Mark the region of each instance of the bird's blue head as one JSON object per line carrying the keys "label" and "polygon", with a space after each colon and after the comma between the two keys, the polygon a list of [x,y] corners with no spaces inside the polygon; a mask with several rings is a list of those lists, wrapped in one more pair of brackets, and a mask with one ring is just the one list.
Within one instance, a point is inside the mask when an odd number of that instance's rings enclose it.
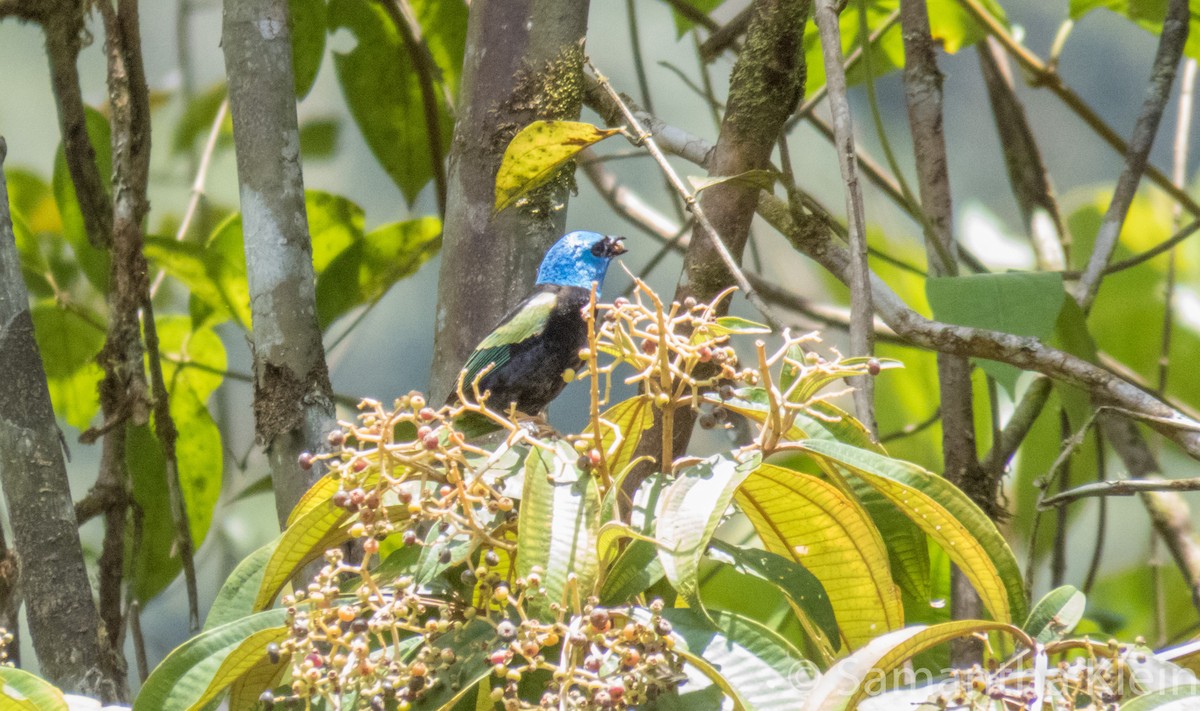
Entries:
{"label": "bird's blue head", "polygon": [[536,283],[563,286],[572,286],[589,289],[593,281],[602,284],[607,269],[613,257],[623,254],[628,251],[621,243],[624,237],[613,237],[585,231],[575,231],[564,236],[549,249],[540,265]]}

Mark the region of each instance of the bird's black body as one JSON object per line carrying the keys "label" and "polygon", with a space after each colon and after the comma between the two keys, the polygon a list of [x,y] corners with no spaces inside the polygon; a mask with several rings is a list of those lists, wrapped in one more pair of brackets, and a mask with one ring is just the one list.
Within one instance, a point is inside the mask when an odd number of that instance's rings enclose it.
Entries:
{"label": "bird's black body", "polygon": [[[491,391],[487,403],[492,410],[505,411],[514,402],[518,411],[528,414],[537,414],[562,391],[566,384],[565,370],[577,371],[583,364],[578,354],[587,345],[586,328],[583,312],[589,301],[589,291],[578,287],[540,284],[503,321],[508,322],[540,294],[553,293],[556,298],[543,331],[522,341],[508,345],[510,360],[490,371],[480,379],[480,391]],[[470,394],[470,383],[464,383],[464,392]]]}
{"label": "bird's black body", "polygon": [[[492,411],[505,412],[511,406],[528,415],[537,415],[562,391],[569,379],[583,364],[578,352],[587,346],[587,325],[583,311],[589,303],[593,286],[599,288],[611,259],[626,252],[620,238],[577,230],[562,237],[547,253],[542,262],[534,288],[476,347],[463,368],[459,383],[463,396],[472,399],[476,382],[480,393],[490,392],[486,404]],[[458,397],[456,392],[449,397],[452,404]]]}

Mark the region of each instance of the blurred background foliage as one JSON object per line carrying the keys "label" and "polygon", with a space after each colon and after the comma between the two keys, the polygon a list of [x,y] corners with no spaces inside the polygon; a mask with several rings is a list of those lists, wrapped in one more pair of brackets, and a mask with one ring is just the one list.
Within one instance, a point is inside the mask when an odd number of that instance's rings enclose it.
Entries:
{"label": "blurred background foliage", "polygon": [[[431,361],[440,224],[432,181],[431,149],[444,156],[449,146],[465,41],[467,5],[457,0],[411,0],[435,66],[440,140],[431,145],[414,62],[381,4],[367,0],[292,0],[296,84],[319,310],[334,388],[344,409],[365,395],[384,401],[425,386]],[[158,292],[159,324],[192,533],[199,548],[201,609],[205,609],[233,565],[276,533],[265,463],[253,445],[247,289],[231,135],[219,47],[221,6],[216,0],[143,3],[143,39],[155,126],[147,257],[166,276]],[[40,31],[10,22],[0,26],[0,131],[9,141],[8,174],[17,237],[54,404],[70,446],[74,491],[86,491],[97,468],[98,448],[78,443],[78,434],[97,421],[98,349],[103,344],[107,255],[89,246],[59,143]],[[929,0],[934,35],[943,40],[947,136],[957,235],[993,271],[1033,268],[1034,261],[1009,184],[972,45],[983,35],[955,0]],[[1128,134],[1141,103],[1165,2],[1007,0],[988,5],[1025,44],[1045,57],[1065,20],[1076,20],[1056,66],[1064,81],[1121,134]],[[1112,499],[1101,530],[1095,502],[1071,506],[1065,579],[1082,581],[1099,537],[1105,548],[1086,623],[1107,634],[1167,641],[1195,633],[1196,619],[1178,573],[1152,541],[1144,509],[1135,499]],[[588,52],[619,89],[632,93],[639,84],[629,32],[634,9],[650,100],[659,118],[712,140],[715,114],[702,87],[713,86],[720,102],[732,63],[728,54],[705,66],[697,61],[697,45],[708,33],[660,0],[592,2]],[[1070,268],[1082,268],[1123,160],[1050,94],[1018,77],[1017,93],[1025,103],[1072,236]],[[135,495],[146,517],[135,578],[152,665],[187,636],[161,456],[148,428],[130,438]],[[1097,347],[1152,387],[1158,382],[1169,256],[1164,255],[1108,277],[1086,324]],[[906,369],[877,380],[878,418],[891,455],[940,469],[940,426],[916,427],[937,413],[937,381],[933,354],[884,342],[878,354],[905,361]],[[1037,554],[1034,599],[1052,586],[1045,566],[1056,528],[1047,521],[1031,543],[1037,488],[1061,451],[1064,432],[1055,405],[1073,396],[1056,392],[1014,462],[1006,482],[1009,542],[1026,556]],[[1189,363],[1200,345],[1200,256],[1193,240],[1176,249],[1171,366],[1164,391],[1175,402],[1200,410],[1200,373]],[[679,255],[655,259],[658,246],[621,219],[580,173],[569,226],[630,236],[628,265],[657,289],[668,294],[678,275]],[[756,225],[746,267],[817,303],[848,304],[847,290],[763,225]],[[911,155],[899,73],[903,58],[899,25],[893,22],[871,51],[883,124],[898,156]],[[843,205],[836,156],[826,139],[804,122],[789,135],[798,185],[829,206]],[[881,192],[867,187],[866,209],[872,246],[921,270],[925,263],[920,227]],[[1145,187],[1129,215],[1115,260],[1162,243],[1175,229],[1171,201]],[[95,43],[79,59],[91,135],[105,179],[111,172],[102,47]],[[676,214],[660,176],[626,147],[611,141],[597,149],[618,179],[669,215]],[[929,316],[924,277],[878,259],[872,267],[912,306]],[[862,62],[849,74],[859,142],[873,156],[883,152],[869,118]],[[570,429],[584,422],[584,388],[574,387],[551,409],[553,420]],[[990,404],[983,372],[975,371],[975,399],[981,452],[990,444]],[[1169,477],[1200,476],[1200,466],[1153,436]],[[1094,479],[1099,457],[1090,437],[1069,462],[1071,482]],[[685,0],[721,24],[745,8],[743,0]],[[1168,167],[1175,114],[1168,109],[1150,162]],[[807,42],[809,95],[825,80],[812,26]],[[871,28],[882,28],[897,8],[896,0],[867,2]],[[857,45],[857,3],[850,3],[841,21],[847,51]],[[787,609],[763,585],[761,620]],[[100,524],[92,521],[83,532],[92,561],[98,555]],[[179,234],[193,190],[204,194],[185,234]],[[1200,58],[1200,31],[1194,17],[1187,55]],[[1010,412],[1014,395],[998,388],[997,411]],[[624,274],[614,272],[608,297],[629,286]],[[699,446],[719,449],[721,434],[704,433]],[[745,595],[744,579],[730,577],[728,594]],[[825,340],[839,345],[846,335],[831,328]],[[939,617],[936,604],[910,618]],[[677,160],[683,174],[700,171]],[[1185,175],[1195,175],[1194,150]]]}

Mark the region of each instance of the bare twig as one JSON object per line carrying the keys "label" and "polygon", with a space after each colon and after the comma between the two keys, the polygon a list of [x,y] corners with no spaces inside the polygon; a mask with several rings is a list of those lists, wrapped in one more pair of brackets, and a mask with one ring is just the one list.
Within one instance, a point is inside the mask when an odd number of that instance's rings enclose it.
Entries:
{"label": "bare twig", "polygon": [[994,439],[991,451],[982,459],[984,469],[994,476],[1000,476],[1041,413],[1052,389],[1052,381],[1048,378],[1040,377],[1030,383],[1005,426],[1001,431],[999,437]]}
{"label": "bare twig", "polygon": [[1040,270],[1060,271],[1066,268],[1066,247],[1069,242],[1043,160],[1022,104],[1015,92],[1006,58],[995,39],[990,37],[978,45],[977,51],[1009,177],[1009,182],[1022,215]]}
{"label": "bare twig", "polygon": [[710,31],[714,31],[718,30],[720,26],[707,15],[697,9],[692,5],[684,0],[665,0],[675,11],[693,23],[701,26]]}
{"label": "bare twig", "polygon": [[[873,306],[871,300],[867,254],[865,215],[857,170],[857,162],[852,120],[842,60],[839,22],[834,0],[815,0],[814,21],[818,28],[827,71],[826,84],[835,136],[835,145],[842,177],[846,204],[849,251],[851,256],[850,283],[851,304],[850,349],[852,356],[869,356],[874,354]],[[873,435],[878,435],[874,412],[874,381],[868,377],[854,379],[854,397],[858,417]]]}
{"label": "bare twig", "polygon": [[[1103,275],[1115,273],[1137,266],[1171,250],[1185,240],[1200,231],[1200,219],[1197,219],[1180,228],[1169,238],[1151,248],[1126,259],[1110,264],[1104,268]],[[1069,280],[1082,278],[1083,273],[1079,271],[1069,270],[1063,272],[1063,278]]]}
{"label": "bare twig", "polygon": [[1109,481],[1099,481],[1079,486],[1046,498],[1038,503],[1038,507],[1043,510],[1064,506],[1084,498],[1118,496],[1130,496],[1145,492],[1183,492],[1200,491],[1200,478],[1188,478],[1186,479],[1124,479]]}
{"label": "bare twig", "polygon": [[[1194,96],[1198,64],[1196,59],[1188,58],[1185,62],[1177,111],[1176,132],[1173,144],[1173,160],[1172,181],[1182,187],[1186,180],[1190,135],[1194,104]],[[1169,257],[1166,284],[1164,290],[1164,311],[1156,392],[1163,394],[1167,388],[1174,317],[1174,301],[1176,282],[1176,253],[1172,250]],[[1174,211],[1174,221],[1177,229],[1182,217],[1182,211],[1177,204]]]}
{"label": "bare twig", "polygon": [[1078,301],[1085,312],[1089,309],[1099,288],[1103,273],[1116,246],[1120,231],[1146,167],[1149,153],[1169,97],[1179,61],[1188,36],[1189,14],[1189,0],[1170,0],[1159,43],[1144,104],[1131,138],[1124,165],[1108,209],[1100,226],[1088,264],[1077,287]]}
{"label": "bare twig", "polygon": [[113,217],[109,198],[103,183],[86,127],[86,113],[81,91],[77,62],[84,34],[83,14],[86,3],[60,0],[52,3],[48,2],[42,25],[46,35],[46,51],[49,59],[53,92],[57,108],[67,166],[74,185],[89,242],[96,248],[106,247],[111,241]]}
{"label": "bare twig", "polygon": [[[220,104],[198,163],[185,213],[175,234],[175,241],[184,240],[198,211],[201,202],[205,195],[207,177],[219,138],[221,129],[228,112],[228,98]],[[165,270],[159,269],[150,287],[151,300],[156,295],[166,275]]]}
{"label": "bare twig", "polygon": [[607,80],[589,61],[589,67],[600,86],[604,88],[611,100],[619,106],[629,125],[634,142],[644,146],[668,178],[672,186],[683,199],[694,216],[698,226],[710,241],[720,259],[748,300],[754,305],[773,328],[780,329],[779,323],[768,306],[752,287],[721,237],[702,209],[694,194],[683,182],[657,145],[653,135],[644,128],[624,101]]}

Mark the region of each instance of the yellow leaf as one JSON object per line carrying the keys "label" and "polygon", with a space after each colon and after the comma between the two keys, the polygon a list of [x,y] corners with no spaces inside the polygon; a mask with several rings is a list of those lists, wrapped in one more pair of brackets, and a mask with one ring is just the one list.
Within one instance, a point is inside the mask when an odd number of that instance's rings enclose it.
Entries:
{"label": "yellow leaf", "polygon": [[856,648],[882,633],[903,625],[903,610],[900,593],[891,577],[887,549],[869,515],[858,503],[835,486],[818,478],[770,464],[763,464],[744,481],[735,497],[768,550],[801,564],[822,583],[833,607],[842,636],[851,648]]}
{"label": "yellow leaf", "polygon": [[330,547],[348,539],[349,535],[338,527],[351,515],[346,510],[336,506],[327,498],[319,502],[289,525],[282,535],[276,551],[266,565],[263,578],[253,609],[258,610],[266,609],[287,580],[303,565],[321,555]]}
{"label": "yellow leaf", "polygon": [[1022,576],[1014,555],[995,525],[962,491],[946,480],[913,464],[835,442],[809,440],[800,444],[802,450],[850,469],[884,496],[941,547],[966,576],[979,595],[990,616],[1001,622],[1023,621],[1027,613]]}
{"label": "yellow leaf", "polygon": [[499,212],[533,189],[542,185],[552,178],[556,170],[582,150],[609,136],[619,133],[621,129],[602,129],[588,123],[568,121],[535,121],[523,129],[511,140],[504,154],[496,179],[494,212]]}
{"label": "yellow leaf", "polygon": [[[188,711],[197,711],[205,706],[223,690],[233,682],[252,670],[267,658],[267,644],[281,642],[289,636],[287,627],[274,627],[255,632],[242,641],[222,662],[203,694],[189,707]],[[271,665],[272,673],[277,665]]]}

